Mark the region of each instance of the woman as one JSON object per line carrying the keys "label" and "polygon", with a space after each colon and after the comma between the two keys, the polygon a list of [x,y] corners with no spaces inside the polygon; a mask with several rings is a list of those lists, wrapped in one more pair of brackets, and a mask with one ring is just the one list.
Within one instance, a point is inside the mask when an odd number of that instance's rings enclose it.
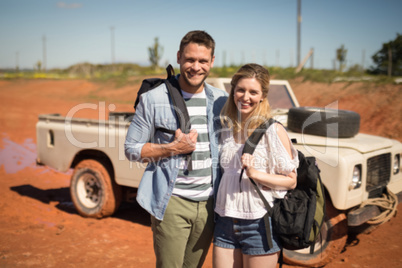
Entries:
{"label": "woman", "polygon": [[[277,123],[271,125],[261,139],[253,155],[247,154],[241,155],[243,147],[248,137],[256,127],[271,117],[269,105],[267,97],[270,77],[269,72],[263,67],[257,64],[248,64],[241,67],[233,77],[231,83],[231,93],[221,113],[221,120],[224,127],[221,138],[220,161],[223,173],[216,199],[216,207],[217,219],[214,236],[213,264],[215,268],[228,267],[275,267],[277,262],[280,249],[274,230],[271,230],[273,247],[269,249],[268,245],[263,217],[267,211],[261,199],[248,178],[252,178],[259,186],[268,202],[272,205],[274,198],[283,198],[287,190],[296,187],[296,170],[298,166],[297,152],[292,145],[286,131],[282,125]],[[242,168],[246,169],[239,183],[240,173]]]}

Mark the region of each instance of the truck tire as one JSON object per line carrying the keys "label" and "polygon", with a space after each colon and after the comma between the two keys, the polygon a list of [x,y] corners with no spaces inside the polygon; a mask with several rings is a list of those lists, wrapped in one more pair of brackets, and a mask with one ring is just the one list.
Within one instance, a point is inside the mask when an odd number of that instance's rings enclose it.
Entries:
{"label": "truck tire", "polygon": [[76,166],[71,179],[70,192],[73,203],[79,214],[85,217],[98,218],[106,217],[112,215],[120,205],[122,198],[122,191],[121,186],[117,185],[111,177],[108,171],[100,162],[93,160],[83,160]]}
{"label": "truck tire", "polygon": [[340,212],[334,208],[329,198],[326,198],[326,218],[321,230],[321,236],[317,238],[313,254],[310,254],[310,248],[295,251],[287,250],[283,250],[283,258],[285,263],[305,267],[321,267],[331,262],[343,249],[346,243],[348,229],[346,215]]}
{"label": "truck tire", "polygon": [[294,132],[328,137],[335,138],[347,138],[355,136],[359,132],[360,124],[360,115],[355,112],[346,110],[330,109],[315,107],[296,107],[289,109],[288,118],[288,129]]}

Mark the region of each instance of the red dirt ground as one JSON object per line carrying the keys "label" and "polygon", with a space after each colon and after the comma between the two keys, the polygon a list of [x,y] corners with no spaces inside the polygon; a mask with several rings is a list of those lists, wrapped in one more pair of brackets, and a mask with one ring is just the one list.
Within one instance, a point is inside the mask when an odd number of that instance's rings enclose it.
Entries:
{"label": "red dirt ground", "polygon": [[[69,193],[69,179],[71,172],[64,174],[45,167],[35,166],[36,150],[35,125],[39,114],[58,113],[65,115],[76,105],[83,103],[99,103],[104,101],[107,108],[109,104],[116,104],[116,111],[132,111],[132,104],[140,84],[134,82],[123,87],[117,88],[110,84],[101,84],[80,80],[60,81],[28,80],[0,81],[0,228],[0,267],[154,267],[154,260],[149,216],[137,205],[122,206],[114,216],[100,220],[84,218],[78,215],[73,207]],[[302,106],[327,106],[356,111],[362,116],[361,132],[389,137],[402,141],[402,114],[401,110],[402,96],[402,86],[390,85],[377,85],[365,83],[344,83],[324,84],[294,80],[290,82]],[[402,215],[400,213],[390,221],[367,233],[351,234],[345,249],[327,268],[351,267],[401,267],[402,259]],[[86,109],[78,112],[75,117],[98,118],[104,111]],[[204,267],[211,267],[212,255],[210,251]]]}

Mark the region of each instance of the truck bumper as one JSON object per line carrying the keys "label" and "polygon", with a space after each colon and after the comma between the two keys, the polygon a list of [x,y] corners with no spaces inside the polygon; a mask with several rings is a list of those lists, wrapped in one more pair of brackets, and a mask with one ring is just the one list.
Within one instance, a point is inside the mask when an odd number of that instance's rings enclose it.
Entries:
{"label": "truck bumper", "polygon": [[[365,206],[352,211],[348,213],[347,217],[348,221],[348,226],[358,226],[366,222],[374,217],[379,215],[382,211],[376,206]],[[400,193],[396,194],[398,198],[398,204],[402,202],[402,192],[398,192]]]}

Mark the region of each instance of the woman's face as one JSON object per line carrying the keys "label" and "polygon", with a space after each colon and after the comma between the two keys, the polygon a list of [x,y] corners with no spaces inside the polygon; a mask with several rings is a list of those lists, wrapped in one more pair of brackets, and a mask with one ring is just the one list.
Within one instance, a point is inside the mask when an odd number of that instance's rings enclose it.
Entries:
{"label": "woman's face", "polygon": [[261,85],[255,78],[241,78],[234,89],[234,101],[237,108],[241,116],[241,120],[247,119],[250,115],[256,108],[262,100],[263,96]]}

